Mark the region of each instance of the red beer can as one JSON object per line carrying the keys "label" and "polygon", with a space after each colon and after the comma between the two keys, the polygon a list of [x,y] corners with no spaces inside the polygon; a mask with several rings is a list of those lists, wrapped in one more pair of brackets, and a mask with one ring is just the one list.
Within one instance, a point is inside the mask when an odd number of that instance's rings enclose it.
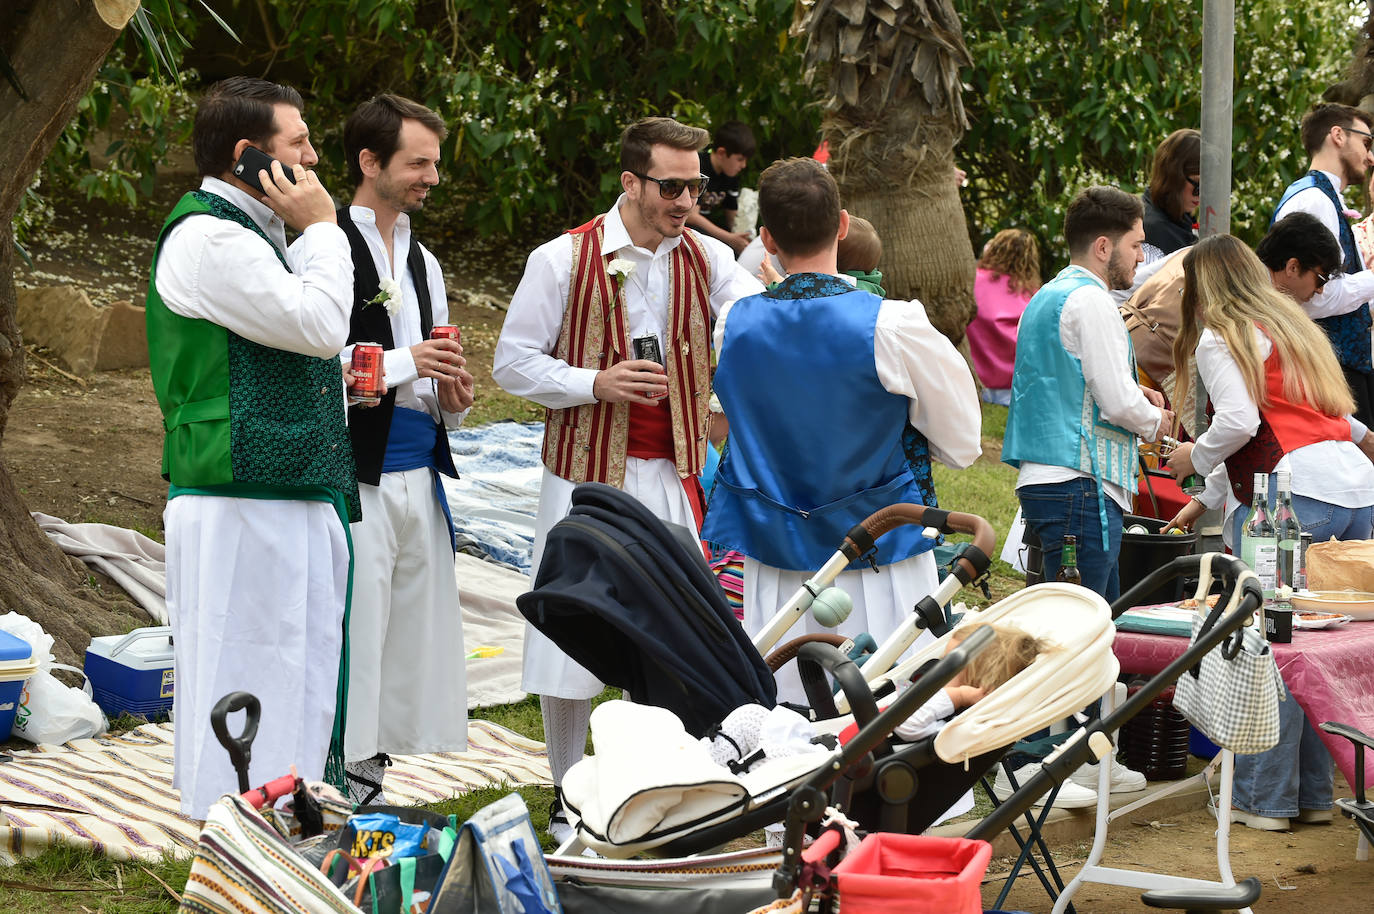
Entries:
{"label": "red beer can", "polygon": [[431,329],[430,336],[431,339],[451,339],[457,342],[461,342],[461,336],[459,328],[453,325],[436,325]]}
{"label": "red beer can", "polygon": [[381,344],[373,342],[361,342],[354,345],[351,363],[351,370],[355,377],[355,385],[351,388],[350,396],[361,404],[374,405],[380,402],[383,377],[383,348]]}

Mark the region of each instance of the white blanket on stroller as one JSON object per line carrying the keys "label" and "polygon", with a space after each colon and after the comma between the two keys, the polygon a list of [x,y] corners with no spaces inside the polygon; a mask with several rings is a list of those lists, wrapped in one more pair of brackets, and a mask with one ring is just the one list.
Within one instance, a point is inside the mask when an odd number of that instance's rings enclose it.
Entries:
{"label": "white blanket on stroller", "polygon": [[622,701],[600,703],[590,716],[595,753],[574,765],[565,775],[563,786],[565,801],[580,821],[584,843],[607,856],[629,856],[665,835],[692,830],[730,817],[773,796],[776,790],[814,769],[830,752],[819,745],[813,751],[767,760],[738,775],[712,761],[709,744],[688,735],[677,716],[664,709]]}

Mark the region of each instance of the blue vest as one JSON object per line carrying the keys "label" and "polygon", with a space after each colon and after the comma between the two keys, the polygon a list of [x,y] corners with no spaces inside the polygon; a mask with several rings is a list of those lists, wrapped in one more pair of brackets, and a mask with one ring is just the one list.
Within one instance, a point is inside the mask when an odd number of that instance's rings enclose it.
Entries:
{"label": "blue vest", "polygon": [[[1327,334],[1342,367],[1367,374],[1372,372],[1370,335],[1371,313],[1367,301],[1353,311],[1340,315],[1315,320]],[[1291,184],[1284,193],[1271,218],[1271,226],[1288,200],[1297,193],[1308,188],[1316,187],[1328,198],[1335,210],[1339,227],[1339,239],[1344,256],[1343,267],[1347,274],[1356,273],[1363,269],[1353,231],[1343,215],[1344,203],[1326,175],[1314,169]]]}
{"label": "blue vest", "polygon": [[[732,426],[701,536],[779,569],[813,571],[834,555],[848,529],[880,509],[894,503],[923,503],[903,450],[902,435],[910,401],[885,389],[877,375],[874,360],[874,328],[882,300],[837,279],[819,274],[796,274],[772,291],[738,300],[729,312],[714,387]],[[877,541],[877,563],[891,565],[935,546],[909,525],[892,530]]]}
{"label": "blue vest", "polygon": [[[1019,325],[1009,414],[1003,442],[1002,461],[1019,468],[1023,461],[1071,468],[1091,475],[1098,483],[1100,512],[1105,547],[1107,538],[1104,481],[1113,483],[1134,491],[1139,446],[1133,433],[1104,421],[1085,383],[1081,361],[1065,351],[1060,339],[1060,321],[1065,303],[1071,292],[1097,283],[1084,269],[1070,265],[1032,297]],[[1134,375],[1134,359],[1127,335],[1129,362]]]}

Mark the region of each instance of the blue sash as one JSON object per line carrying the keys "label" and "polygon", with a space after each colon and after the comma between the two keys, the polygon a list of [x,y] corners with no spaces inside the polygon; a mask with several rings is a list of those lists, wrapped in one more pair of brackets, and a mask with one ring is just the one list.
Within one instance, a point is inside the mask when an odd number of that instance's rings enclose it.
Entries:
{"label": "blue sash", "polygon": [[406,471],[425,467],[430,468],[436,497],[446,520],[452,548],[457,552],[457,542],[450,510],[439,473],[458,479],[443,429],[428,413],[399,406],[393,412],[382,469],[382,473]]}

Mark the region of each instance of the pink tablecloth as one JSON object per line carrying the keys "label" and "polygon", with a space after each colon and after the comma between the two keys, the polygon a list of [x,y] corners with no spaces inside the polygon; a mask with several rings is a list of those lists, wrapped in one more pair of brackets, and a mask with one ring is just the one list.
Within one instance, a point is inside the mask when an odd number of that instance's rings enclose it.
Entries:
{"label": "pink tablecloth", "polygon": [[[1374,621],[1356,621],[1336,630],[1295,630],[1292,644],[1272,644],[1277,664],[1286,685],[1315,727],[1326,720],[1348,724],[1368,734],[1374,734]],[[1113,648],[1123,671],[1151,675],[1157,673],[1186,649],[1188,642],[1186,638],[1117,631]],[[1350,741],[1317,730],[1348,782],[1353,785],[1355,756]]]}

